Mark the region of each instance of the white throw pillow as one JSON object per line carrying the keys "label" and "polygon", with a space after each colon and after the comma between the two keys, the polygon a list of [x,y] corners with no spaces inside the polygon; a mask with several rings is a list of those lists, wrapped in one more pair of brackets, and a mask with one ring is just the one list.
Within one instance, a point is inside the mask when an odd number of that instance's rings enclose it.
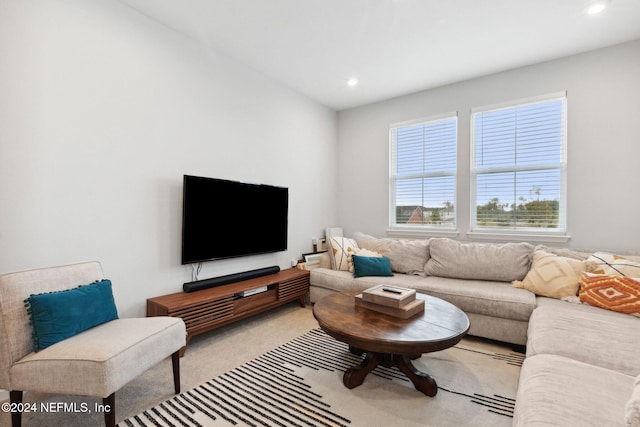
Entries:
{"label": "white throw pillow", "polygon": [[336,270],[347,271],[349,270],[348,259],[349,255],[353,253],[354,249],[358,249],[358,246],[355,240],[343,237],[330,237],[327,241],[332,269]]}
{"label": "white throw pillow", "polygon": [[630,400],[627,403],[625,409],[625,422],[626,426],[631,427],[640,427],[640,376],[636,377],[634,386]]}
{"label": "white throw pillow", "polygon": [[596,263],[597,267],[593,272],[594,274],[613,275],[617,275],[629,277],[640,277],[640,263],[634,262],[625,258],[626,257],[604,252],[596,252],[587,259]]}

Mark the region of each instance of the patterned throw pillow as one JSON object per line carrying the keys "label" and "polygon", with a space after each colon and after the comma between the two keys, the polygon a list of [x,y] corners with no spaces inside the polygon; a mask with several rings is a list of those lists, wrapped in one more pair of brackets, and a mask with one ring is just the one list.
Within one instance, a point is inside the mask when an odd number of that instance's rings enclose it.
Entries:
{"label": "patterned throw pillow", "polygon": [[596,263],[597,265],[596,269],[592,271],[594,274],[609,275],[618,275],[630,277],[640,277],[640,263],[631,261],[621,256],[603,252],[596,252],[590,256],[588,260]]}
{"label": "patterned throw pillow", "polygon": [[358,246],[355,240],[343,237],[330,237],[327,242],[329,247],[329,257],[330,255],[332,269],[336,270],[347,271],[349,270],[348,259],[349,254],[353,253],[354,249],[358,249]]}
{"label": "patterned throw pillow", "polygon": [[590,305],[614,311],[629,314],[640,317],[640,279],[633,278],[616,275],[607,275],[584,273],[581,278],[580,283],[580,301]]}
{"label": "patterned throw pillow", "polygon": [[584,272],[589,271],[594,265],[587,262],[560,256],[541,250],[536,250],[533,255],[532,265],[530,270],[522,281],[513,281],[513,287],[526,289],[538,295],[559,299],[578,295],[580,275]]}

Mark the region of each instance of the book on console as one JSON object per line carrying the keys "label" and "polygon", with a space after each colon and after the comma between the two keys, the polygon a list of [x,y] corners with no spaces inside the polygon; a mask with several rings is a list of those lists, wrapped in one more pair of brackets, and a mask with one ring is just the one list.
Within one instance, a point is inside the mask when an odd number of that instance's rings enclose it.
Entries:
{"label": "book on console", "polygon": [[244,291],[236,293],[235,296],[240,297],[246,297],[254,295],[265,292],[268,290],[268,286],[263,286],[261,287],[260,287]]}
{"label": "book on console", "polygon": [[362,299],[368,302],[382,305],[394,308],[399,308],[415,300],[416,298],[416,290],[390,285],[381,284],[365,290],[362,293]]}

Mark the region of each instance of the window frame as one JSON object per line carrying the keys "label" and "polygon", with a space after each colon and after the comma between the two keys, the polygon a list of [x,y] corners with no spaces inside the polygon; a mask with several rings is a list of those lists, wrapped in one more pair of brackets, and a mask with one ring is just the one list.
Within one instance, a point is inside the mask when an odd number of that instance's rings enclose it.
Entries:
{"label": "window frame", "polygon": [[[458,151],[459,135],[458,129],[459,121],[457,111],[430,116],[412,120],[389,124],[389,165],[388,174],[389,195],[388,202],[388,225],[387,234],[400,237],[405,236],[409,237],[418,235],[441,236],[455,237],[459,234],[457,230],[458,218],[458,206],[457,202],[458,180],[459,171],[458,164]],[[447,176],[453,177],[453,213],[454,217],[452,226],[446,227],[428,224],[411,225],[403,224],[397,224],[396,189],[397,175],[395,169],[394,161],[396,158],[396,148],[394,132],[401,128],[422,125],[444,121],[453,119],[455,122],[455,170],[452,172],[423,172],[414,176],[417,178]]]}
{"label": "window frame", "polygon": [[[470,211],[469,222],[469,232],[466,233],[469,238],[474,239],[526,240],[533,241],[564,242],[568,241],[567,228],[567,156],[568,146],[567,123],[567,93],[564,91],[555,93],[480,107],[473,108],[470,113],[470,170],[469,207]],[[503,110],[514,109],[530,105],[558,101],[562,101],[562,124],[561,155],[558,163],[550,165],[520,166],[494,168],[493,172],[503,171],[508,172],[518,172],[545,169],[550,166],[559,170],[560,174],[558,183],[560,187],[559,194],[559,203],[558,228],[513,227],[497,228],[485,227],[479,227],[477,223],[477,190],[478,176],[487,173],[491,173],[491,168],[485,169],[479,174],[476,164],[476,122],[475,118],[477,114]]]}

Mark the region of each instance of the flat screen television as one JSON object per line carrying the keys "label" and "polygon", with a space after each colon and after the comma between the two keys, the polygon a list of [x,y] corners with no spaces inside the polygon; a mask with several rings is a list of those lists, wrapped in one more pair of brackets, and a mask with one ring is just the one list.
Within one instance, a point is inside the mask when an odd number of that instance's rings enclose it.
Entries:
{"label": "flat screen television", "polygon": [[253,184],[221,179],[184,175],[183,188],[182,257],[182,264],[187,264],[219,259],[282,251],[287,250],[288,226],[288,188],[268,185]]}

